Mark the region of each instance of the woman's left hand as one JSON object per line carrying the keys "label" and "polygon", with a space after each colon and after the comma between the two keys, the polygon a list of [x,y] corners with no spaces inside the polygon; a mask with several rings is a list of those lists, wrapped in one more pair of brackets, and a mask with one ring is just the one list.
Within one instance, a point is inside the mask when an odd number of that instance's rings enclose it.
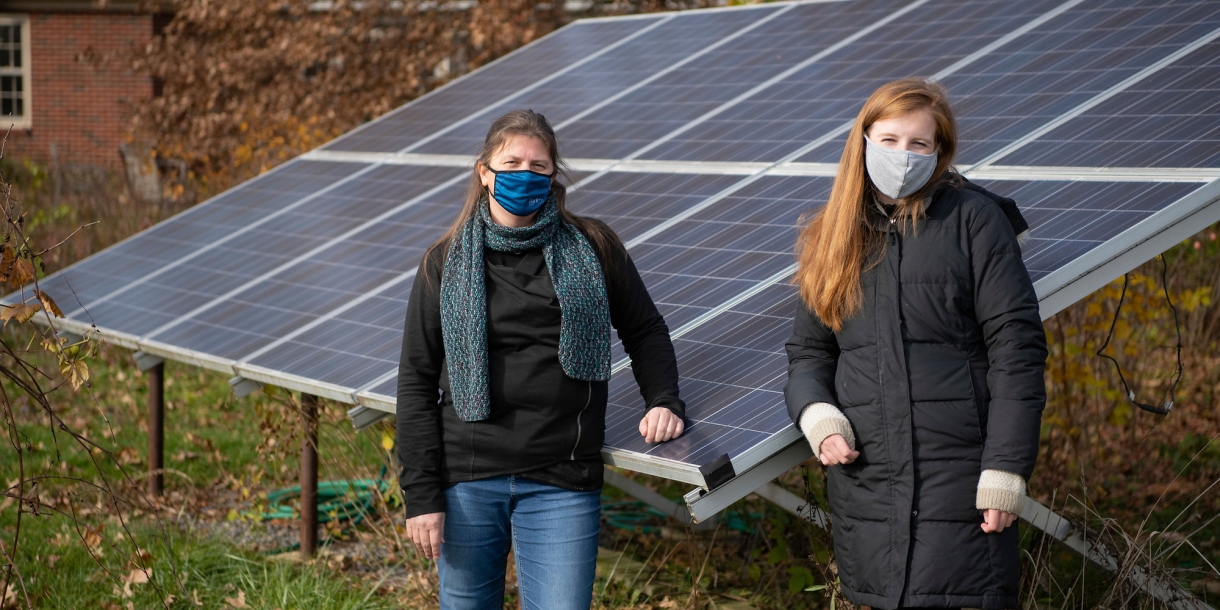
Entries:
{"label": "woman's left hand", "polygon": [[648,443],[658,443],[674,439],[680,436],[684,429],[684,421],[669,409],[664,407],[653,407],[640,422],[639,431]]}
{"label": "woman's left hand", "polygon": [[996,509],[986,509],[984,512],[984,522],[981,526],[984,532],[991,533],[997,533],[1002,531],[1013,524],[1017,518],[1016,514]]}

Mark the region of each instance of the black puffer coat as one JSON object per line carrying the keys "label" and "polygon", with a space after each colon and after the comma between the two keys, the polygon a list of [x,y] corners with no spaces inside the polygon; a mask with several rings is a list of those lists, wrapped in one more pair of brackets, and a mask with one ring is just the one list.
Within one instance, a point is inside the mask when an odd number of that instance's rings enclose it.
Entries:
{"label": "black puffer coat", "polygon": [[880,608],[910,606],[1016,608],[1019,569],[1016,526],[994,535],[981,531],[982,513],[974,507],[981,470],[999,469],[1029,478],[1036,460],[1041,412],[1045,403],[1044,368],[1047,351],[1038,304],[1012,225],[996,202],[974,190],[945,184],[936,191],[916,231],[904,231],[878,211],[870,217],[873,228],[886,233],[882,262],[863,273],[864,305],[836,334],[802,304],[797,307],[794,335],[788,343],[789,376],[785,400],[795,422],[806,405],[822,401],[840,407],[854,429],[860,456],[851,464],[829,468],[828,481],[836,555],[844,593],[854,602]]}

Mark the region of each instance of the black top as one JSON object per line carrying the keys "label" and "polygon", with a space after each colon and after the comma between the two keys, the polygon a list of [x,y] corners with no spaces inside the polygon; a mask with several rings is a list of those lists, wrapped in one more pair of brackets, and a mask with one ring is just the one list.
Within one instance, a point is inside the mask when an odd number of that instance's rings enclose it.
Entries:
{"label": "black top", "polygon": [[[512,254],[485,250],[490,407],[488,420],[463,422],[453,408],[443,344],[439,306],[439,290],[445,248],[436,248],[417,274],[407,310],[398,382],[397,419],[397,450],[408,517],[446,510],[443,489],[456,483],[513,474],[574,490],[595,490],[601,488],[603,472],[600,450],[603,445],[608,382],[572,380],[564,374],[558,359],[561,310],[541,249]],[[662,406],[683,417],[685,404],[678,398],[678,369],[668,329],[628,255],[622,251],[606,274],[611,320],[628,354],[647,409]]]}

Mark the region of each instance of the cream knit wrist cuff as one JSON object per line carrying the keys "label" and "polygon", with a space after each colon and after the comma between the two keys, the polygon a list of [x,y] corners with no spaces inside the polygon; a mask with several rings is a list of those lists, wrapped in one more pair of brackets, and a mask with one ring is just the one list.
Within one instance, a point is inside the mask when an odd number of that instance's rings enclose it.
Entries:
{"label": "cream knit wrist cuff", "polygon": [[976,506],[979,510],[996,509],[1015,514],[1020,514],[1026,490],[1026,481],[1020,476],[1010,472],[999,470],[984,470],[981,474],[978,485],[976,500]]}
{"label": "cream knit wrist cuff", "polygon": [[820,455],[820,447],[823,441],[828,437],[835,434],[841,434],[851,449],[855,450],[856,439],[850,422],[838,408],[828,403],[811,403],[803,409],[799,418],[799,427],[808,441],[815,455]]}

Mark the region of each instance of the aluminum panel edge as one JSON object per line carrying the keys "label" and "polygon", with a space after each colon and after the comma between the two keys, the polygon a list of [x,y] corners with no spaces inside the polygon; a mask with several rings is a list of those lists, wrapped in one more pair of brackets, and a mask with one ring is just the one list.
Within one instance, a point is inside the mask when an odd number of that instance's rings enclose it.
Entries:
{"label": "aluminum panel edge", "polygon": [[325,383],[259,366],[238,363],[233,366],[234,373],[238,376],[265,384],[275,386],[345,403],[352,404],[356,402],[353,389],[333,384]]}
{"label": "aluminum panel edge", "polygon": [[601,453],[604,463],[609,465],[644,474],[652,475],[671,480],[692,484],[702,487],[706,484],[701,474],[696,467],[665,459],[632,452],[627,452],[603,447]]}
{"label": "aluminum panel edge", "polygon": [[[138,337],[125,333],[117,332],[94,326],[93,324],[71,319],[66,318],[52,318],[49,324],[59,332],[66,332],[81,336],[85,336],[87,332],[94,331],[95,337],[103,342],[129,349],[135,351],[139,351]],[[42,327],[48,325],[47,319],[40,313],[31,320]]]}
{"label": "aluminum panel edge", "polygon": [[224,373],[231,376],[237,375],[234,369],[235,362],[231,360],[152,340],[141,339],[138,343],[137,350],[166,359],[184,363]]}

